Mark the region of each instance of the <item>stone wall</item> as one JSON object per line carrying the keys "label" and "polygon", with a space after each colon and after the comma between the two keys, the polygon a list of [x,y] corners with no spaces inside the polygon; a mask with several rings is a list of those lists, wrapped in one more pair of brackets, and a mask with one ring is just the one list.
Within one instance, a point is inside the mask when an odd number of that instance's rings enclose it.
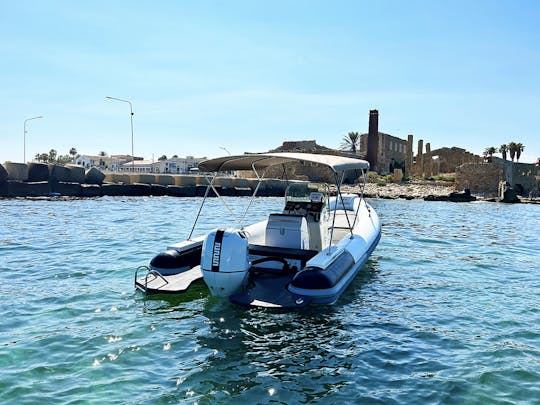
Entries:
{"label": "stone wall", "polygon": [[470,189],[471,193],[482,194],[489,196],[497,196],[498,192],[499,182],[504,179],[504,171],[501,166],[490,163],[467,163],[457,167],[455,170],[456,176],[456,189],[461,190]]}
{"label": "stone wall", "polygon": [[438,166],[433,169],[440,173],[451,173],[455,172],[457,167],[466,163],[483,163],[483,158],[461,148],[455,147],[448,148],[448,147],[441,148],[431,151],[431,156],[438,156],[438,159],[433,164]]}
{"label": "stone wall", "polygon": [[497,165],[503,168],[505,177],[505,179],[519,195],[525,196],[529,196],[529,194],[536,196],[539,194],[539,184],[540,168],[534,165],[536,164],[518,163],[496,157],[491,158],[493,164]]}

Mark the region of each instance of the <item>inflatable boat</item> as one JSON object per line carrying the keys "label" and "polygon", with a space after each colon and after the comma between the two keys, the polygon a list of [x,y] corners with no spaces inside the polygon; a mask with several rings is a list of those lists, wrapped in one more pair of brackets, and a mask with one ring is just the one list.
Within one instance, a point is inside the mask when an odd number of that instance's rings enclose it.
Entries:
{"label": "inflatable boat", "polygon": [[[293,309],[312,304],[332,304],[337,300],[361,269],[378,243],[381,235],[381,224],[377,214],[365,200],[362,192],[358,194],[342,194],[341,187],[345,173],[350,170],[360,171],[364,184],[369,163],[363,160],[339,156],[299,153],[266,153],[223,157],[200,162],[200,171],[216,173],[209,179],[207,189],[188,239],[171,245],[163,252],[153,258],[148,266],[142,266],[135,272],[135,287],[147,294],[171,293],[176,294],[186,292],[195,281],[203,280],[212,295],[227,298],[238,305]],[[266,168],[300,161],[331,168],[335,179],[335,191],[331,194],[328,184],[293,182],[286,189],[283,211],[270,214],[264,221],[244,226],[250,204],[235,228],[217,228],[205,235],[192,238],[192,234],[210,190],[219,195],[214,183],[218,173],[236,170],[253,170],[259,179],[263,179]],[[233,218],[235,213],[227,207]],[[252,198],[257,195],[258,185]]]}

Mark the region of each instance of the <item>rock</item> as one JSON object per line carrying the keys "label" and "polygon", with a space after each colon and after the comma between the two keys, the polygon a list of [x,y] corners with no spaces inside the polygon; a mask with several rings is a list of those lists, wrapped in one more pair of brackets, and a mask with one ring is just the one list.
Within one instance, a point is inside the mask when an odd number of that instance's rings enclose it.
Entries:
{"label": "rock", "polygon": [[8,177],[8,174],[6,170],[3,165],[0,164],[0,183],[2,183],[6,181]]}
{"label": "rock", "polygon": [[8,180],[0,186],[0,196],[5,197],[11,198],[18,197],[34,197],[47,196],[51,194],[51,188],[49,182],[23,182],[11,180]]}
{"label": "rock", "polygon": [[193,186],[193,187],[197,185],[198,177],[199,176],[187,175],[178,175],[180,176],[175,176],[175,185],[178,186]]}
{"label": "rock", "polygon": [[223,189],[228,188],[232,188],[234,185],[234,178],[230,177],[218,177],[217,179],[216,177],[214,184],[217,185],[221,186]]}
{"label": "rock", "polygon": [[[201,197],[203,197],[204,196],[206,192],[207,187],[208,186],[198,185],[195,187],[196,191],[196,196]],[[214,190],[210,189],[207,196],[210,197],[216,197]],[[217,193],[221,193],[221,187],[219,186],[215,186],[215,189],[219,192]]]}
{"label": "rock", "polygon": [[253,192],[250,187],[235,187],[235,192],[236,196],[252,196]]}
{"label": "rock", "polygon": [[78,183],[80,184],[85,182],[85,170],[83,166],[75,165],[66,165],[66,167],[70,169],[70,175],[69,182]]}
{"label": "rock", "polygon": [[93,184],[82,184],[81,187],[81,197],[100,197],[102,194],[101,188],[99,185]]}
{"label": "rock", "polygon": [[48,165],[49,171],[49,179],[52,181],[65,182],[69,182],[69,181],[71,177],[71,172],[69,168],[68,167],[51,164]]}
{"label": "rock", "polygon": [[126,187],[128,187],[121,184],[103,184],[101,187],[101,191],[103,196],[121,196],[126,195]]}
{"label": "rock", "polygon": [[449,201],[449,196],[447,195],[435,195],[431,194],[424,197],[425,202],[426,201]]}
{"label": "rock", "polygon": [[237,196],[236,191],[234,187],[223,187],[222,189],[221,187],[220,195],[223,196],[227,196],[232,197]]}
{"label": "rock", "polygon": [[175,185],[175,179],[173,175],[157,175],[156,174],[155,179],[156,184],[162,185],[164,186]]}
{"label": "rock", "polygon": [[167,186],[167,195],[178,197],[192,197],[196,196],[196,187],[194,186],[174,186],[170,185],[172,186]]}
{"label": "rock", "polygon": [[132,174],[130,175],[131,179],[131,183],[156,184],[154,183],[156,183],[155,176],[156,175],[150,174]]}
{"label": "rock", "polygon": [[49,169],[47,164],[41,163],[29,163],[28,166],[28,182],[34,182],[49,181]]}
{"label": "rock", "polygon": [[152,186],[148,184],[138,183],[133,183],[135,184],[131,184],[129,189],[132,196],[150,196],[152,193]]}
{"label": "rock", "polygon": [[105,182],[123,184],[131,184],[135,182],[131,181],[135,178],[128,174],[114,173],[108,173],[107,175],[106,173],[104,180]]}
{"label": "rock", "polygon": [[463,193],[458,192],[454,192],[450,193],[448,197],[448,201],[455,202],[467,202],[476,201],[476,197],[472,196],[470,190],[471,189],[465,189]]}
{"label": "rock", "polygon": [[89,169],[88,169],[85,174],[85,183],[88,184],[96,184],[101,185],[103,182],[105,178],[105,174],[104,174],[98,169],[94,167],[93,167]]}
{"label": "rock", "polygon": [[7,175],[7,180],[23,181],[28,181],[28,168],[27,164],[10,162],[5,162],[4,167],[7,172],[8,176]]}
{"label": "rock", "polygon": [[472,196],[469,189],[465,189],[464,192],[452,192],[447,195],[434,195],[430,194],[423,198],[426,201],[439,201],[462,202],[467,202],[476,201],[476,197]]}
{"label": "rock", "polygon": [[167,195],[167,186],[165,186],[158,184],[152,184],[151,187],[151,195],[156,196],[163,196]]}
{"label": "rock", "polygon": [[249,185],[248,179],[244,178],[235,178],[234,181],[234,186],[237,188],[243,188],[243,189],[251,187]]}
{"label": "rock", "polygon": [[394,169],[393,174],[393,178],[394,182],[401,182],[404,176],[403,177],[403,173],[402,169]]}
{"label": "rock", "polygon": [[81,196],[82,190],[80,183],[68,182],[53,182],[51,184],[53,192],[58,193],[63,196],[67,196],[76,197]]}
{"label": "rock", "polygon": [[511,187],[510,183],[509,183],[505,181],[501,181],[499,184],[499,195],[498,200],[499,202],[508,203],[518,203],[522,201],[518,198],[516,191]]}

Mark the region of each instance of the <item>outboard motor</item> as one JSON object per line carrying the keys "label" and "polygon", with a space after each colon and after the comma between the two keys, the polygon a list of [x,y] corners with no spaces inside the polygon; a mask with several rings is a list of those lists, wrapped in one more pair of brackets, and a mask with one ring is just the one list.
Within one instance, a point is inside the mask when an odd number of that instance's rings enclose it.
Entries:
{"label": "outboard motor", "polygon": [[204,280],[210,289],[212,295],[216,296],[227,297],[236,292],[243,287],[250,265],[248,253],[248,240],[246,235],[241,231],[233,229],[217,229],[209,233],[204,241],[202,249],[201,266]]}

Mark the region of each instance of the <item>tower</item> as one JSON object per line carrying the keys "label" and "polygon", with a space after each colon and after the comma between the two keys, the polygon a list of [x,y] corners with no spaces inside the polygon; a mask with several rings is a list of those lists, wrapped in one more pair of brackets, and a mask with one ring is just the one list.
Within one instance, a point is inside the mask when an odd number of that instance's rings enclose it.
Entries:
{"label": "tower", "polygon": [[379,143],[378,128],[378,110],[370,110],[369,121],[369,125],[367,145],[367,159],[370,164],[370,171],[378,171],[378,147]]}

